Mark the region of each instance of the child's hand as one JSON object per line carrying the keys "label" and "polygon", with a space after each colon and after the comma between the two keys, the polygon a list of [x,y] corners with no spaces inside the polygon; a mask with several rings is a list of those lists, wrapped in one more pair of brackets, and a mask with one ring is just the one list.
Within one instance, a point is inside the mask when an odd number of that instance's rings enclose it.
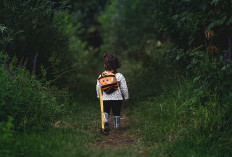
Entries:
{"label": "child's hand", "polygon": [[128,99],[124,99],[124,104],[127,105],[128,105]]}

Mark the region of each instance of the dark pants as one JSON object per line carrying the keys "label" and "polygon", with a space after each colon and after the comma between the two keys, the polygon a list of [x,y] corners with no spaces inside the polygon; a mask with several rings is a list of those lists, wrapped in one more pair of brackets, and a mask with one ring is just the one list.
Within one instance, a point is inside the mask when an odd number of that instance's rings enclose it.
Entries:
{"label": "dark pants", "polygon": [[103,100],[104,112],[105,112],[109,114],[110,114],[111,108],[112,108],[113,115],[116,116],[120,116],[121,107],[122,103],[122,100],[105,100],[104,102]]}

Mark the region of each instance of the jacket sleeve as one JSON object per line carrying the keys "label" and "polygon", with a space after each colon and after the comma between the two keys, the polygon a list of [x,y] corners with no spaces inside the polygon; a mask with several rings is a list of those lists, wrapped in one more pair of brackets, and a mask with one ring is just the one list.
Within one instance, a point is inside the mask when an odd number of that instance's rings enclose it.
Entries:
{"label": "jacket sleeve", "polygon": [[122,75],[121,74],[120,85],[120,89],[124,98],[125,99],[129,99],[129,96],[127,84],[124,76]]}
{"label": "jacket sleeve", "polygon": [[98,79],[97,81],[96,88],[97,98],[100,98],[99,93],[99,87],[100,85]]}

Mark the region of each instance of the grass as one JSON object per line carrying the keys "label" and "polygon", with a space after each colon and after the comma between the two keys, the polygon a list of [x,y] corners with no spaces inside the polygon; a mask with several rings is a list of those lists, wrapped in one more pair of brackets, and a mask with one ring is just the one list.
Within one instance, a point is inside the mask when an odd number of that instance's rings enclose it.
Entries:
{"label": "grass", "polygon": [[52,126],[48,131],[18,132],[14,134],[15,143],[10,156],[51,156],[60,157],[65,156],[69,157],[76,156],[113,156],[175,156],[195,156],[199,157],[216,156],[230,156],[226,153],[216,149],[212,150],[209,145],[197,144],[197,140],[204,140],[205,137],[198,135],[195,140],[188,136],[188,132],[191,132],[194,124],[188,123],[188,119],[189,109],[189,102],[194,100],[190,99],[193,95],[193,87],[191,81],[182,78],[171,68],[160,64],[144,69],[141,63],[125,60],[122,65],[127,68],[122,68],[120,71],[126,78],[130,94],[130,100],[128,104],[124,104],[127,109],[130,109],[125,113],[130,117],[129,130],[128,136],[132,135],[136,138],[134,144],[126,146],[120,145],[114,147],[108,146],[104,148],[99,148],[96,144],[96,140],[105,140],[106,137],[99,134],[100,122],[100,107],[99,102],[95,99],[95,88],[96,74],[85,77],[80,90],[83,94],[72,100],[73,103],[69,106],[69,113],[56,121],[55,126]]}
{"label": "grass", "polygon": [[99,148],[94,144],[96,139],[104,140],[105,136],[99,134],[100,118],[98,103],[93,101],[88,101],[86,102],[82,102],[83,105],[77,104],[73,104],[72,112],[68,116],[63,118],[60,123],[58,127],[54,127],[46,131],[40,132],[31,132],[17,133],[15,137],[16,144],[14,150],[10,156],[45,156],[50,156],[61,157],[65,156],[69,157],[80,156],[97,156],[95,157],[104,156],[139,156],[139,150],[134,151],[135,148],[130,146],[126,147],[107,147],[104,149]]}
{"label": "grass", "polygon": [[[131,106],[132,110],[131,115],[131,133],[135,135],[139,142],[140,146],[147,150],[149,155],[154,156],[178,156],[182,157],[195,156],[199,157],[216,156],[229,156],[231,155],[229,151],[224,151],[222,148],[214,146],[219,144],[218,140],[213,141],[208,135],[210,135],[210,130],[207,125],[211,124],[203,121],[205,121],[204,116],[205,116],[207,120],[212,120],[215,117],[207,118],[207,113],[210,114],[206,107],[203,106],[200,108],[192,106],[199,103],[198,97],[196,96],[194,91],[195,89],[192,81],[180,76],[173,68],[158,65],[153,67],[156,73],[151,73],[152,69],[143,70],[143,73],[137,76],[138,79],[134,79],[131,84],[135,85],[136,91],[134,91],[136,94],[132,96],[134,106]],[[200,127],[207,127],[203,132]],[[211,139],[212,143],[207,142]]]}
{"label": "grass", "polygon": [[[94,144],[96,140],[105,140],[99,133],[100,123],[100,106],[98,101],[94,99],[95,97],[95,88],[91,89],[85,88],[88,86],[94,87],[95,85],[97,75],[89,75],[88,77],[84,77],[82,84],[82,87],[80,87],[80,93],[85,93],[85,95],[79,95],[71,101],[74,102],[69,106],[69,110],[66,115],[59,119],[57,119],[53,126],[52,125],[50,129],[42,131],[41,130],[37,131],[33,130],[33,131],[28,130],[23,132],[14,132],[14,138],[10,152],[7,156],[54,156],[58,157],[69,156],[120,156],[138,156],[145,151],[137,145],[129,146],[107,147],[103,150]],[[126,76],[128,74],[125,72]]]}
{"label": "grass", "polygon": [[72,108],[72,112],[69,112],[69,114],[61,119],[57,120],[59,123],[48,130],[40,132],[31,132],[17,133],[15,139],[16,137],[17,144],[16,148],[17,156],[73,156],[80,155],[85,156],[90,152],[86,151],[89,147],[89,143],[92,141],[94,134],[88,131],[91,126],[94,125],[97,112],[96,111],[97,108],[93,106],[96,105],[89,102],[81,102],[84,104],[73,104]]}

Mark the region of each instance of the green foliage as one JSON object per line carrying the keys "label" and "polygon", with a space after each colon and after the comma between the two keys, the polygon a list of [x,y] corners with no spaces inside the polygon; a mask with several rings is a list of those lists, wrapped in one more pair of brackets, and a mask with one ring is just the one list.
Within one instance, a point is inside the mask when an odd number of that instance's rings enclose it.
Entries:
{"label": "green foliage", "polygon": [[56,27],[56,23],[53,22],[53,18],[55,14],[65,7],[65,1],[61,1],[57,2],[44,0],[38,1],[28,0],[24,1],[4,0],[0,2],[0,7],[2,8],[0,12],[1,16],[0,18],[1,24],[7,28],[6,33],[11,34],[10,36],[12,39],[10,43],[5,43],[1,49],[2,51],[6,52],[11,56],[15,55],[16,52],[18,57],[28,57],[30,62],[32,60],[37,52],[40,54],[39,63],[46,63],[49,57],[52,52],[59,52],[65,50],[65,46],[66,38],[61,36],[60,33]]}
{"label": "green foliage", "polygon": [[86,132],[97,122],[93,120],[98,114],[97,110],[97,106],[96,102],[83,101],[78,103],[72,102],[72,105],[69,106],[69,110],[62,117],[58,117],[55,121],[54,125],[46,131],[29,131],[26,133],[22,133],[18,132],[18,133],[14,135],[17,146],[12,151],[19,156],[76,156],[81,155],[85,156],[90,154],[93,152],[90,148],[90,151],[86,151],[87,149],[89,150],[89,143],[92,139],[93,135]]}
{"label": "green foliage", "polygon": [[[155,15],[157,21],[159,21],[155,23],[158,24],[156,28],[161,28],[161,31],[168,32],[175,43],[179,46],[186,48],[187,45],[191,47],[195,46],[199,46],[200,44],[204,44],[204,30],[206,29],[210,30],[211,29],[215,30],[216,40],[218,42],[226,42],[226,39],[230,36],[228,36],[231,31],[229,24],[230,18],[230,11],[232,6],[225,1],[210,1],[206,0],[202,1],[186,1],[184,0],[177,3],[172,1],[163,1],[157,4],[156,9],[157,11]],[[173,8],[171,9],[164,9],[164,7]],[[224,43],[216,43],[222,46]]]}
{"label": "green foliage", "polygon": [[10,64],[6,64],[9,62],[5,59],[8,57],[2,53],[0,60],[1,64],[0,75],[0,80],[1,84],[0,91],[0,112],[1,120],[6,121],[8,116],[13,117],[14,121],[14,125],[16,129],[31,128],[45,128],[50,127],[52,122],[63,113],[65,113],[65,105],[67,105],[68,99],[66,91],[60,91],[53,87],[49,87],[47,82],[45,86],[40,80],[36,80],[35,76],[30,74],[25,68],[16,66],[16,58],[13,59]]}
{"label": "green foliage", "polygon": [[132,0],[127,1],[121,0],[112,1],[107,7],[103,15],[99,17],[99,20],[102,25],[104,44],[102,48],[104,51],[117,52],[117,53],[122,52],[131,52],[135,53],[139,51],[143,46],[147,39],[154,38],[153,29],[154,18],[153,17],[153,2],[150,0],[141,1],[141,0],[132,1]]}
{"label": "green foliage", "polygon": [[[134,76],[129,75],[133,78],[133,85],[132,98],[139,102],[132,102],[139,105],[132,105],[132,114],[135,119],[132,120],[133,131],[141,138],[141,143],[146,146],[150,147],[152,153],[156,154],[161,151],[164,154],[182,156],[183,153],[188,156],[196,155],[197,156],[230,156],[232,152],[230,151],[231,139],[231,124],[232,120],[231,113],[231,69],[231,59],[228,57],[225,63],[226,57],[222,57],[218,54],[211,55],[204,51],[198,49],[186,51],[182,49],[173,49],[164,55],[166,59],[159,53],[147,53],[147,57],[146,61],[143,65],[146,69],[140,67]],[[157,49],[152,49],[157,52]]]}
{"label": "green foliage", "polygon": [[227,138],[231,136],[231,122],[232,120],[230,115],[231,109],[230,105],[231,101],[231,91],[232,87],[230,77],[231,79],[231,58],[227,56],[228,54],[226,50],[224,57],[220,56],[219,54],[215,55],[211,55],[204,51],[193,50],[185,51],[181,50],[177,53],[179,57],[173,62],[178,61],[175,63],[182,63],[183,67],[183,60],[186,63],[183,69],[192,80],[193,87],[188,90],[192,89],[193,95],[185,102],[188,106],[190,112],[189,112],[184,116],[190,119],[185,122],[194,124],[194,127],[189,125],[189,134],[190,138],[197,139],[196,142],[194,139],[194,144],[211,144],[211,149],[219,148],[226,151],[232,153],[227,145],[223,145],[222,141],[228,144],[232,141]]}
{"label": "green foliage", "polygon": [[14,35],[18,34],[17,33],[13,34],[11,30],[11,32],[9,31],[5,31],[8,29],[2,25],[0,25],[0,50],[4,49],[6,46],[8,44],[12,42]]}
{"label": "green foliage", "polygon": [[[173,76],[171,69],[168,69],[169,74],[160,73],[156,73],[159,77],[154,79],[149,72],[142,74],[145,75],[143,78],[144,83],[142,87],[147,89],[142,91],[153,91],[153,96],[148,93],[145,94],[150,96],[137,103],[140,105],[131,107],[133,107],[132,113],[133,117],[131,126],[133,126],[132,130],[140,139],[142,145],[149,147],[152,153],[156,154],[162,152],[162,154],[171,155],[182,156],[183,153],[187,156],[195,155],[200,156],[210,156],[214,155],[219,156],[228,156],[231,154],[230,145],[231,127],[230,105],[220,101],[219,96],[203,89],[201,90],[196,88],[197,86],[183,78],[178,77],[179,75]],[[151,85],[149,79],[153,79],[157,80]],[[137,93],[136,97],[144,97],[144,95]]]}
{"label": "green foliage", "polygon": [[[0,128],[1,136],[0,140],[1,146],[0,152],[11,156],[11,149],[18,156],[53,156],[80,155],[109,155],[107,151],[92,150],[87,153],[91,135],[84,134],[93,123],[89,122],[96,117],[98,112],[94,102],[85,102],[81,100],[92,100],[95,96],[94,90],[90,90],[89,86],[94,86],[100,63],[99,50],[112,52],[129,54],[129,57],[139,59],[133,61],[124,59],[122,72],[125,71],[132,100],[132,115],[135,116],[133,129],[139,136],[138,145],[143,144],[154,155],[182,156],[186,154],[190,156],[226,156],[231,154],[231,105],[232,85],[230,79],[232,74],[231,47],[232,20],[231,15],[232,6],[228,1],[218,0],[182,0],[178,1],[158,0],[114,0],[110,1],[102,0],[77,1],[31,0],[20,1],[10,0],[1,0],[0,5],[0,51],[6,52],[11,57],[16,55],[20,60],[20,66],[28,60],[28,66],[32,74],[23,67],[19,66],[16,57],[10,61],[8,55],[0,54],[0,115],[1,119]],[[50,84],[62,87],[66,87],[74,91],[77,103],[67,107],[69,103],[69,93],[64,90],[59,90]],[[39,133],[31,130],[35,128],[48,128],[55,122],[60,122],[57,128],[51,128],[51,132]],[[38,53],[38,65],[43,64],[40,71],[32,66],[32,61]],[[13,127],[17,129],[26,129],[30,134],[26,135],[18,132],[14,135]],[[116,154],[117,155],[124,155],[123,151]],[[66,113],[71,116],[63,118]],[[177,48],[169,47],[173,45]]]}
{"label": "green foliage", "polygon": [[98,21],[98,16],[101,15],[104,10],[107,0],[91,0],[85,1],[81,0],[78,0],[74,1],[70,1],[70,5],[72,5],[73,6],[69,9],[72,20],[75,25],[80,25],[80,29],[81,31],[78,35],[82,41],[87,43],[86,47],[87,46],[89,48],[94,48],[98,49],[101,46],[102,42],[101,34],[100,29],[100,25]]}
{"label": "green foliage", "polygon": [[226,51],[224,53],[224,57],[219,54],[208,54],[207,52],[200,50],[194,49],[196,50],[190,50],[186,51],[182,49],[174,49],[170,51],[166,54],[166,55],[168,59],[171,64],[181,68],[184,74],[188,74],[186,75],[192,79],[193,79],[193,83],[200,89],[206,89],[214,93],[226,95],[228,94],[232,87],[230,82],[231,72],[231,59],[228,55],[230,54]]}
{"label": "green foliage", "polygon": [[[96,59],[98,50],[97,48],[101,42],[101,38],[98,31],[99,24],[97,22],[97,16],[104,7],[105,2],[104,0],[100,2],[95,0],[89,1],[74,1],[76,2],[67,1],[39,0],[41,1],[27,0],[22,2],[11,0],[5,0],[0,2],[1,11],[0,24],[0,50],[7,53],[11,57],[16,56],[19,58],[19,62],[23,64],[41,79],[41,75],[38,67],[42,64],[47,73],[46,78],[54,85],[61,87],[76,89],[79,84],[81,78],[85,70],[96,66]],[[36,57],[37,59],[36,65],[33,61]],[[92,27],[95,31],[91,31]],[[91,19],[86,18],[91,16]]]}
{"label": "green foliage", "polygon": [[[28,0],[23,2],[9,1],[1,1],[0,4],[1,9],[0,14],[2,15],[0,18],[1,23],[0,40],[0,50],[2,50],[12,57],[16,55],[19,59],[19,62],[25,65],[30,70],[41,78],[41,75],[38,67],[42,64],[47,73],[46,78],[51,83],[60,87],[70,87],[75,88],[80,79],[78,75],[82,75],[83,68],[80,67],[87,58],[82,56],[87,56],[85,51],[86,47],[86,43],[81,41],[79,37],[78,37],[82,31],[80,25],[80,21],[74,18],[69,11],[67,1],[50,1],[44,0],[38,1]],[[35,65],[35,55],[37,60]]]}
{"label": "green foliage", "polygon": [[15,147],[13,133],[14,133],[13,130],[13,125],[12,123],[13,119],[12,117],[8,117],[8,121],[6,122],[0,122],[0,135],[1,133],[0,140],[0,152],[1,156],[12,156],[12,148],[14,148]]}
{"label": "green foliage", "polygon": [[231,26],[231,20],[230,11],[232,7],[229,2],[221,0],[216,1],[212,0],[196,0],[198,1],[183,0],[179,1],[159,0],[152,1],[148,0],[124,1],[119,0],[113,1],[107,6],[105,13],[98,19],[102,23],[104,43],[103,50],[109,50],[115,52],[126,52],[128,51],[134,54],[143,52],[144,44],[148,39],[157,39],[163,42],[170,41],[176,44],[174,45],[185,49],[199,46],[206,43],[205,31],[213,31],[214,35],[210,40],[220,48],[223,49],[228,49],[228,40],[232,33]]}

